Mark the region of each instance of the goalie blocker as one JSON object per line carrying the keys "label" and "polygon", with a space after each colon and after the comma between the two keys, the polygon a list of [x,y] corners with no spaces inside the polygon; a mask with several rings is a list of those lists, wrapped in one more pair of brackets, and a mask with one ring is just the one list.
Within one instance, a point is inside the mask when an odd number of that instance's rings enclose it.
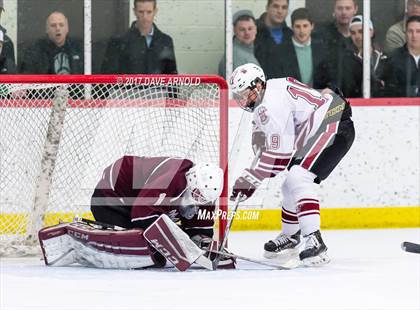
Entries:
{"label": "goalie blocker", "polygon": [[[41,229],[38,235],[45,263],[49,266],[67,266],[75,264],[88,267],[115,269],[135,269],[151,267],[160,268],[166,266],[168,261],[174,265],[178,270],[183,271],[187,269],[194,263],[209,269],[213,268],[206,249],[201,249],[174,223],[165,215],[161,215],[145,232],[141,229],[120,230],[110,229],[102,229],[98,226],[80,222],[64,223]],[[224,257],[218,268],[235,268],[234,262],[232,258]]]}

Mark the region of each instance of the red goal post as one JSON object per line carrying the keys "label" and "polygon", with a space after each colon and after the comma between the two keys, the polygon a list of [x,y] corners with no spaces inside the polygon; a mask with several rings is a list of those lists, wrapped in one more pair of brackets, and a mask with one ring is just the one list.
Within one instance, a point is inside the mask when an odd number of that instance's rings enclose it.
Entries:
{"label": "red goal post", "polygon": [[[227,211],[228,163],[228,94],[226,81],[218,76],[192,75],[0,75],[0,242],[0,254],[16,252],[36,243],[36,232],[42,226],[56,223],[58,218],[69,220],[68,216],[89,214],[87,200],[103,169],[120,156],[127,154],[143,156],[170,156],[185,157],[195,161],[210,161],[218,164],[224,171],[224,187],[218,204],[221,211]],[[227,221],[219,216],[219,239],[222,235]]]}

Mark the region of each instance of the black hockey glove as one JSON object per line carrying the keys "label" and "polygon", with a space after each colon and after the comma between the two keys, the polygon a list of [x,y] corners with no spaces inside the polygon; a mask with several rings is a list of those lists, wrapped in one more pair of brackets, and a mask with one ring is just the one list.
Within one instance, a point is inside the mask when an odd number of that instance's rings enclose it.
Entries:
{"label": "black hockey glove", "polygon": [[241,177],[238,178],[235,183],[233,188],[232,193],[230,200],[234,201],[239,194],[242,193],[242,197],[240,201],[244,201],[253,195],[255,191],[260,185],[263,179],[258,173],[254,171],[249,169],[245,169]]}
{"label": "black hockey glove", "polygon": [[258,150],[262,150],[260,151],[263,152],[266,150],[266,136],[264,132],[260,131],[254,131],[252,134],[252,146],[254,154],[254,155],[257,154]]}

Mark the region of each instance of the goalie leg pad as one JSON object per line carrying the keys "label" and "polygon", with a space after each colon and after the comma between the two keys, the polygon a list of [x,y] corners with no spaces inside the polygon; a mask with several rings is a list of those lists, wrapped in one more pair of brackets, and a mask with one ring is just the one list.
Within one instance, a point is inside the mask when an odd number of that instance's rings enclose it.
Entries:
{"label": "goalie leg pad", "polygon": [[45,264],[49,266],[68,266],[73,264],[77,262],[73,246],[72,239],[67,233],[67,228],[68,223],[63,223],[58,225],[44,228],[39,231],[38,236],[44,260]]}
{"label": "goalie leg pad", "polygon": [[178,227],[167,215],[163,214],[150,226],[144,231],[144,236],[156,250],[166,257],[166,259],[170,262],[180,271],[184,271],[190,267],[195,262],[208,269],[212,269],[211,261],[202,255],[206,252],[201,250],[190,238],[187,234]]}
{"label": "goalie leg pad", "polygon": [[121,231],[107,230],[99,230],[84,223],[76,222],[74,223],[66,223],[55,226],[42,229],[39,233],[39,237],[46,264],[52,266],[67,266],[76,263],[85,266],[101,268],[133,269],[154,266],[163,267],[166,262],[150,252],[149,246],[143,235],[143,230],[137,229]]}

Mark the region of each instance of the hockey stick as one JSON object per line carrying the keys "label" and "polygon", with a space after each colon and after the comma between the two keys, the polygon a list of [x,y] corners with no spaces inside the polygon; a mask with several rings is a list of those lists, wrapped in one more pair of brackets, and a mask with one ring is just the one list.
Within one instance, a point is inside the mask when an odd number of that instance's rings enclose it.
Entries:
{"label": "hockey stick", "polygon": [[402,242],[401,247],[404,251],[411,253],[413,253],[420,254],[420,244],[410,242],[404,241],[406,242]]}
{"label": "hockey stick", "polygon": [[[236,198],[233,207],[232,215],[228,220],[223,236],[223,238],[220,242],[220,244],[218,250],[220,252],[222,252],[226,245],[227,241],[227,237],[229,233],[236,213],[239,205],[239,203],[243,197],[243,193],[241,191]],[[262,152],[261,147],[256,153],[251,165],[251,169],[255,168],[255,167]],[[213,261],[213,270],[216,270],[220,261],[221,257],[219,253]]]}
{"label": "hockey stick", "polygon": [[300,261],[299,263],[279,264],[269,262],[251,258],[231,253],[212,250],[211,249],[210,253],[213,253],[218,254],[219,257],[223,257],[222,256],[235,259],[238,259],[250,262],[257,264],[274,268],[280,270],[290,270],[298,267],[301,266]]}
{"label": "hockey stick", "polygon": [[91,220],[84,218],[79,217],[75,217],[74,221],[75,220],[77,222],[82,222],[86,224],[91,225],[101,226],[102,229],[123,230],[127,230],[125,228],[118,226],[101,222],[95,221],[96,220]]}

